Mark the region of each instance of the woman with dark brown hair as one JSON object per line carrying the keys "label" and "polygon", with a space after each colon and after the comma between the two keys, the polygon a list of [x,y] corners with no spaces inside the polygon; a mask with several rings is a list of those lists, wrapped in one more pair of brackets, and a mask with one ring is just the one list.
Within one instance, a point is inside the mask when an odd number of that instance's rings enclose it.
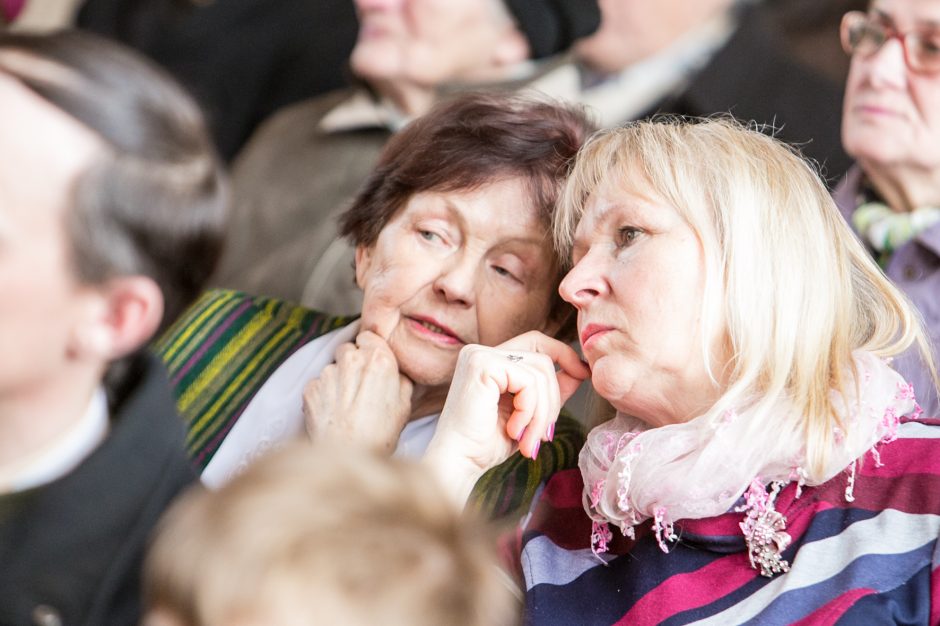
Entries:
{"label": "woman with dark brown hair", "polygon": [[[341,222],[341,231],[356,247],[356,282],[365,294],[359,319],[332,318],[285,303],[226,291],[208,293],[159,345],[179,394],[181,411],[190,419],[190,450],[208,486],[222,485],[271,445],[306,432],[312,439],[361,444],[406,457],[421,457],[434,432],[461,348],[468,344],[496,345],[531,329],[565,339],[571,310],[556,294],[562,267],[552,248],[549,231],[556,198],[569,164],[591,128],[581,113],[558,105],[519,97],[471,95],[441,105],[393,137],[375,170]],[[476,493],[495,516],[525,505],[539,479],[572,463],[582,440],[576,422],[562,419],[552,432],[519,437],[518,450],[538,463],[522,463],[519,454],[479,482]],[[589,374],[577,357],[562,366],[579,382]],[[557,397],[548,419],[555,421],[562,401]]]}

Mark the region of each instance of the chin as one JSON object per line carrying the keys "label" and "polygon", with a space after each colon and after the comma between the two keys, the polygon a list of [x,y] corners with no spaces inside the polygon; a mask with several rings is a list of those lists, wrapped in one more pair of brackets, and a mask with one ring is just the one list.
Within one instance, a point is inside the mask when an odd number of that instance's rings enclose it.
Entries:
{"label": "chin", "polygon": [[375,44],[369,44],[369,49],[360,51],[358,56],[354,55],[350,61],[350,67],[353,73],[358,77],[365,80],[383,80],[392,74],[392,70],[387,60],[388,54]]}
{"label": "chin", "polygon": [[456,360],[449,363],[443,363],[435,359],[399,359],[399,371],[417,385],[430,387],[449,386],[452,380],[456,366]]}

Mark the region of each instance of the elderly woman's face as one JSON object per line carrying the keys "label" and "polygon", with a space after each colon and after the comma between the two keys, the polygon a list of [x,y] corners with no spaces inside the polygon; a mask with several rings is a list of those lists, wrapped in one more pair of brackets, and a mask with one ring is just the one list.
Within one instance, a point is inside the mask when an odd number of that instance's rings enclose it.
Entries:
{"label": "elderly woman's face", "polygon": [[521,179],[507,179],[471,191],[418,193],[386,224],[373,247],[357,249],[357,280],[364,293],[361,328],[372,330],[387,340],[397,358],[401,371],[417,383],[427,385],[448,385],[454,370],[459,350],[467,343],[495,345],[530,329],[546,330],[556,271],[550,241]]}
{"label": "elderly woman's face", "polygon": [[[591,367],[593,388],[617,409],[656,425],[685,421],[708,408],[717,398],[715,386],[710,380],[703,359],[702,319],[705,273],[704,248],[695,233],[679,213],[660,198],[603,185],[590,197],[576,231],[572,269],[559,286],[562,297],[578,309],[578,330],[583,352]],[[709,337],[709,345],[716,345],[716,339]]]}
{"label": "elderly woman's face", "polygon": [[[940,73],[922,74],[912,72],[905,63],[904,51],[899,38],[890,38],[871,56],[855,54],[852,60],[846,88],[842,126],[843,142],[848,153],[867,166],[888,167],[940,168]],[[940,0],[875,0],[869,13],[878,20],[902,33],[940,29]]]}

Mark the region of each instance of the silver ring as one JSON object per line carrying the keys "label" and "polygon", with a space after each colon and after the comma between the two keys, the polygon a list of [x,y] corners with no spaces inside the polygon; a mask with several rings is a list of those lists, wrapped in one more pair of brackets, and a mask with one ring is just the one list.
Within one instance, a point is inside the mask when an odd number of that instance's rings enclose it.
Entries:
{"label": "silver ring", "polygon": [[512,362],[518,362],[522,360],[524,356],[514,354],[511,354],[507,355],[508,360]]}

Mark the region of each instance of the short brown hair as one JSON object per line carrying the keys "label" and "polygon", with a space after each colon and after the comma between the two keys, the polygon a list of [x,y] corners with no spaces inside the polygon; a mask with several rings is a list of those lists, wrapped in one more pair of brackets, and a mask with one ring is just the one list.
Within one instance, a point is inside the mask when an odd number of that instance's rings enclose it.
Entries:
{"label": "short brown hair", "polygon": [[145,568],[145,600],[148,610],[168,614],[187,626],[231,623],[236,616],[252,623],[276,623],[271,610],[303,615],[309,623],[362,625],[377,623],[406,626],[480,626],[517,624],[519,609],[496,566],[495,541],[488,523],[461,515],[425,470],[414,462],[377,456],[354,448],[337,449],[298,442],[266,456],[217,492],[194,489],[177,502],[162,521]]}
{"label": "short brown hair", "polygon": [[132,51],[91,34],[69,31],[46,35],[0,33],[0,69],[96,134],[105,145],[106,154],[79,177],[65,222],[77,278],[92,285],[120,275],[146,275],[159,284],[164,300],[163,328],[174,320],[202,289],[216,263],[223,242],[227,197],[223,173],[198,106],[170,76]]}
{"label": "short brown hair", "polygon": [[[424,116],[415,120],[390,139],[381,154],[378,163],[350,207],[340,218],[340,233],[356,245],[373,246],[384,227],[414,194],[427,191],[442,192],[472,190],[488,183],[511,178],[521,178],[537,209],[540,220],[549,233],[558,195],[577,151],[594,128],[581,109],[532,96],[471,92],[440,103]],[[569,316],[569,306],[556,294],[551,305],[552,319],[562,321]],[[562,265],[559,261],[557,281],[561,279]]]}

